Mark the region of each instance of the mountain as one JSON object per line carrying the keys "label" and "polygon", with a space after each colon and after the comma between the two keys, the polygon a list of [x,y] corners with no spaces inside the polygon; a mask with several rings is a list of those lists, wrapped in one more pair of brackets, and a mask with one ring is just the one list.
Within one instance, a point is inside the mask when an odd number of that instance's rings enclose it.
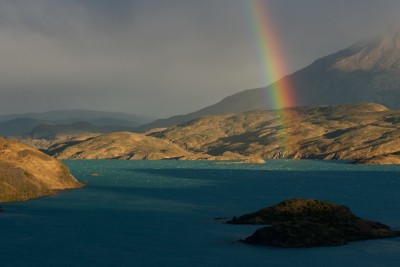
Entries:
{"label": "mountain", "polygon": [[122,131],[129,131],[134,129],[130,127],[118,126],[99,126],[93,125],[87,122],[75,122],[70,124],[62,124],[56,125],[42,124],[34,127],[28,134],[29,137],[35,139],[54,139],[56,136],[61,135],[70,136],[74,136],[86,133],[108,133]]}
{"label": "mountain", "polygon": [[113,118],[99,117],[98,118],[88,119],[73,118],[65,119],[57,121],[58,124],[70,124],[78,122],[85,122],[91,124],[95,126],[116,126],[130,128],[134,128],[138,126],[139,124],[138,122],[134,121],[125,120]]}
{"label": "mountain", "polygon": [[0,138],[0,202],[5,202],[22,200],[54,194],[58,190],[78,188],[83,186],[71,175],[66,166],[57,160],[46,155],[26,145],[16,142]]}
{"label": "mountain", "polygon": [[75,128],[79,128],[79,124],[87,123],[85,132],[106,133],[117,131],[131,131],[143,123],[151,121],[147,118],[140,116],[114,112],[104,112],[85,110],[66,110],[64,111],[56,111],[41,113],[29,113],[0,116],[0,136],[6,137],[13,136],[25,136],[29,134],[35,133],[38,131],[37,127],[43,131],[46,127],[50,134],[55,131],[59,133],[64,129],[68,132]]}
{"label": "mountain", "polygon": [[55,111],[51,111],[40,113],[35,113],[13,114],[0,116],[0,122],[2,122],[18,118],[30,118],[39,120],[52,121],[58,121],[68,123],[79,121],[83,121],[98,120],[99,118],[108,119],[119,120],[134,123],[136,126],[150,121],[151,119],[144,116],[130,114],[118,112],[95,111],[89,110],[57,110]]}
{"label": "mountain", "polygon": [[32,129],[38,125],[48,123],[47,121],[29,118],[14,118],[16,119],[7,120],[9,121],[0,122],[0,136],[4,136],[4,137],[8,136],[23,135],[29,133]]}
{"label": "mountain", "polygon": [[228,114],[203,117],[181,125],[158,131],[154,131],[149,135],[169,141],[193,153],[204,153],[217,156],[227,152],[232,152],[247,156],[255,156],[263,158],[316,159],[332,159],[358,161],[362,163],[387,163],[400,163],[400,111],[392,111],[381,105],[370,103],[359,103],[334,106],[315,106],[288,108],[282,111],[253,111],[236,114]]}
{"label": "mountain", "polygon": [[218,103],[189,114],[158,120],[146,125],[142,125],[138,130],[143,131],[154,128],[167,127],[184,123],[202,116],[229,113],[236,113],[254,110],[260,110],[271,109],[266,98],[268,91],[282,83],[292,84],[293,96],[298,106],[311,105],[332,105],[361,102],[373,102],[381,104],[393,109],[400,109],[400,62],[400,30],[387,35],[383,37],[365,41],[360,41],[345,49],[317,60],[310,65],[264,88],[253,89],[240,92],[224,99]]}
{"label": "mountain", "polygon": [[287,108],[283,110],[267,111],[262,110],[233,114],[228,114],[202,117],[184,124],[168,128],[149,131],[147,135],[131,133],[116,133],[105,135],[78,136],[74,138],[54,140],[42,146],[43,150],[59,159],[75,158],[80,159],[110,158],[123,159],[160,159],[164,158],[189,159],[206,159],[227,160],[252,158],[257,159],[285,158],[290,159],[332,159],[353,161],[362,164],[400,164],[400,111],[390,110],[381,105],[372,103],[358,103],[333,106],[311,106]]}

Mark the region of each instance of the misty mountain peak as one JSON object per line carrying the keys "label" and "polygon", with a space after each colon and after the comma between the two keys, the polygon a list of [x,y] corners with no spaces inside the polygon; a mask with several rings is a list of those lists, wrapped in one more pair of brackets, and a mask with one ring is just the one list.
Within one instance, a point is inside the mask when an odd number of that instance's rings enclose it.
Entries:
{"label": "misty mountain peak", "polygon": [[[267,98],[274,89],[280,87],[279,83],[288,81],[292,86],[292,93],[297,106],[312,105],[332,105],[361,102],[372,102],[381,104],[391,109],[400,109],[400,62],[400,29],[380,38],[360,41],[349,47],[316,60],[308,66],[266,87],[246,90],[227,97],[218,103],[188,114],[158,120],[146,125],[142,125],[139,130],[144,131],[153,128],[161,128],[184,123],[203,116],[210,115],[242,112],[256,110],[273,109]],[[385,108],[378,108],[378,110],[384,111]]]}
{"label": "misty mountain peak", "polygon": [[343,71],[393,71],[397,72],[400,71],[400,30],[389,33],[384,37],[357,43],[349,48],[355,50],[356,52],[350,56],[338,59],[331,68]]}

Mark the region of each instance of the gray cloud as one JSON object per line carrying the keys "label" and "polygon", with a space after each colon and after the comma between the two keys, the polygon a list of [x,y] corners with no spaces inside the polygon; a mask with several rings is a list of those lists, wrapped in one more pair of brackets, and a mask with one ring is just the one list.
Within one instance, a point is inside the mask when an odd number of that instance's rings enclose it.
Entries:
{"label": "gray cloud", "polygon": [[[140,1],[114,0],[7,0],[0,2],[0,113],[7,113],[72,108],[82,108],[121,111],[159,116],[165,116],[192,111],[218,101],[226,96],[242,90],[265,85],[247,8],[250,0],[144,0]],[[266,3],[287,60],[288,72],[301,68],[317,58],[340,49],[365,36],[378,34],[397,22],[397,11],[400,7],[398,1],[345,0],[331,1],[307,0],[300,1],[286,0],[270,0]]]}

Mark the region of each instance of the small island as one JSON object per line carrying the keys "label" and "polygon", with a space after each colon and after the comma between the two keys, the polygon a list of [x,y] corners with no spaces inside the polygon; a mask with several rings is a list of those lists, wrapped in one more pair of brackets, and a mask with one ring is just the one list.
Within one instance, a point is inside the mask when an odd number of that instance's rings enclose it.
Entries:
{"label": "small island", "polygon": [[233,219],[227,222],[230,224],[247,224],[268,225],[256,231],[253,235],[252,235],[240,241],[245,243],[258,245],[275,246],[289,248],[324,246],[334,246],[347,244],[348,242],[382,238],[399,237],[400,233],[396,231],[391,230],[390,227],[381,223],[362,219],[352,214],[349,208],[344,206],[318,200],[297,198],[286,200],[273,206],[248,214]]}

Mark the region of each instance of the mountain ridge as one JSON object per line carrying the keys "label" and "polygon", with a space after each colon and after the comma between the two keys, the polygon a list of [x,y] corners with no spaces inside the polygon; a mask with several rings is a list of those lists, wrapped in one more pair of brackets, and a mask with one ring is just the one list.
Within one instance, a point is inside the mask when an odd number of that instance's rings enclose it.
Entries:
{"label": "mountain ridge", "polygon": [[31,134],[31,132],[35,132],[35,128],[39,126],[46,125],[50,128],[62,128],[69,124],[72,129],[74,124],[84,122],[92,125],[91,132],[111,132],[113,128],[115,131],[132,130],[141,124],[150,120],[144,117],[120,112],[110,112],[86,110],[57,110],[59,111],[54,111],[39,113],[31,113],[13,114],[0,116],[0,136],[6,137],[13,136],[22,136]]}
{"label": "mountain ridge", "polygon": [[[357,161],[382,157],[392,157],[392,163],[400,149],[400,145],[397,141],[400,137],[400,111],[390,110],[379,104],[365,103],[347,104],[335,106],[312,106],[285,108],[285,124],[281,120],[282,112],[276,111],[252,111],[236,114],[229,114],[208,116],[193,120],[187,123],[151,133],[152,136],[168,140],[190,151],[197,153],[205,153],[216,156],[228,151],[246,156],[254,156],[268,159],[275,158],[300,159],[331,159]],[[281,140],[286,140],[284,147]]]}
{"label": "mountain ridge", "polygon": [[57,110],[42,112],[33,112],[13,114],[4,114],[0,115],[0,122],[2,122],[18,118],[28,118],[41,120],[52,121],[64,121],[70,119],[77,119],[82,120],[104,118],[114,119],[133,122],[139,125],[151,121],[151,118],[145,116],[126,113],[121,112],[99,111],[84,109],[67,109],[63,110]]}
{"label": "mountain ridge", "polygon": [[396,32],[380,38],[376,38],[365,41],[359,41],[346,48],[316,60],[309,65],[265,87],[245,90],[227,97],[215,104],[190,113],[157,120],[139,127],[137,131],[145,131],[152,128],[167,127],[183,123],[202,116],[229,113],[235,113],[256,110],[266,110],[271,109],[265,96],[274,88],[279,88],[279,83],[292,84],[292,94],[297,106],[316,105],[335,105],[347,103],[370,102],[378,103],[393,109],[400,109],[400,102],[396,101],[400,98],[400,33]]}
{"label": "mountain ridge", "polygon": [[[366,164],[400,164],[400,111],[390,110],[380,104],[370,103],[358,103],[333,106],[311,106],[286,108],[282,111],[267,111],[263,110],[205,116],[174,127],[150,130],[147,135],[131,133],[117,133],[106,135],[98,135],[99,140],[107,140],[96,142],[92,135],[87,138],[74,137],[80,141],[60,139],[43,146],[43,150],[57,158],[64,159],[72,158],[89,159],[105,155],[100,158],[139,159],[156,159],[150,154],[154,153],[163,154],[165,149],[163,143],[183,150],[171,156],[163,156],[157,158],[192,159],[222,159],[222,160],[254,158],[272,159],[276,158],[293,159],[307,159],[346,160]],[[139,146],[135,144],[135,138],[148,141]],[[121,139],[120,134],[132,136],[125,139],[132,141],[126,142]],[[112,156],[105,154],[103,150],[108,151],[118,151]],[[145,149],[145,144],[151,144],[152,151]],[[58,153],[51,153],[55,148]],[[135,153],[141,156],[134,157]],[[132,148],[126,150],[128,145]]]}

